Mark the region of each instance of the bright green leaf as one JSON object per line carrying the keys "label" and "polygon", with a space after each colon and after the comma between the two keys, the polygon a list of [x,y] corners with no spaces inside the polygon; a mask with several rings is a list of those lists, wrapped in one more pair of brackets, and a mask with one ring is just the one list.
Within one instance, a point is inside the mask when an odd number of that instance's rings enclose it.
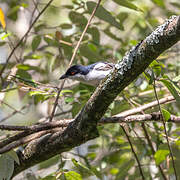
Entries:
{"label": "bright green leaf", "polygon": [[65,100],[66,103],[70,103],[74,101],[74,97],[66,97]]}
{"label": "bright green leaf", "polygon": [[68,171],[70,172],[66,172],[64,173],[66,180],[82,180],[82,179],[81,175],[74,171]]}
{"label": "bright green leaf", "polygon": [[162,109],[162,113],[165,120],[166,121],[168,121],[169,120],[171,115],[166,109],[162,108],[160,109]]}
{"label": "bright green leaf", "polygon": [[150,0],[157,5],[162,8],[165,8],[164,0]]}
{"label": "bright green leaf", "polygon": [[8,37],[11,36],[11,33],[2,33],[0,36],[1,39],[4,40]]}
{"label": "bright green leaf", "polygon": [[116,175],[119,171],[119,169],[117,168],[114,168],[110,169],[110,173],[113,175]]}
{"label": "bright green leaf", "polygon": [[156,151],[155,156],[154,154],[155,161],[157,165],[161,165],[159,164],[162,163],[166,158],[169,153],[169,150],[163,149],[158,149],[160,150]]}

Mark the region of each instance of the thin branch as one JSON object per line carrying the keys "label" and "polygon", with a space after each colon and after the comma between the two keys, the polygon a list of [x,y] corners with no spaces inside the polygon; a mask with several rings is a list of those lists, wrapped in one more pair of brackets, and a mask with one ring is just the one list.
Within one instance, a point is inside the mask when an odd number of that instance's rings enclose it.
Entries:
{"label": "thin branch", "polygon": [[73,119],[71,120],[66,120],[51,122],[43,123],[35,125],[29,126],[22,126],[6,125],[0,125],[0,129],[5,130],[20,131],[30,131],[35,132],[39,131],[46,130],[59,127],[67,127],[69,123],[73,121]]}
{"label": "thin branch", "polygon": [[[158,105],[158,101],[156,100],[154,101],[149,103],[136,108],[131,109],[123,112],[117,115],[120,116],[128,116],[134,114],[139,113],[145,110],[153,107]],[[175,100],[173,96],[169,96],[164,98],[163,98],[159,100],[159,104],[171,103],[171,102],[175,101]]]}
{"label": "thin branch", "polygon": [[[152,151],[153,156],[155,153],[155,152],[151,139],[151,135],[150,137],[146,128],[145,123],[141,123],[141,126],[144,132],[145,137]],[[159,170],[164,180],[167,180],[167,178],[161,164],[159,165],[158,166]],[[130,99],[130,100],[127,101],[130,102],[131,106],[134,107],[134,104],[138,106],[139,108],[141,105]],[[141,114],[144,115],[145,115],[144,111],[141,111]],[[143,139],[139,138],[140,141],[143,141],[141,140]],[[136,131],[133,132],[136,133]],[[153,158],[154,160],[154,155]]]}
{"label": "thin branch", "polygon": [[169,151],[170,151],[170,155],[172,159],[172,163],[173,167],[176,180],[178,180],[178,176],[176,170],[174,159],[172,149],[169,142],[168,135],[166,128],[166,125],[164,117],[162,113],[162,111],[159,100],[158,95],[156,89],[156,83],[154,78],[154,82],[153,80],[154,84],[153,85],[155,96],[155,97],[158,103],[158,107],[160,112],[162,116],[162,119],[164,130],[166,137],[167,142]]}
{"label": "thin branch", "polygon": [[[79,47],[81,42],[82,41],[85,34],[94,16],[96,11],[98,8],[100,4],[101,0],[98,0],[98,1],[94,9],[93,10],[93,11],[84,29],[82,34],[81,35],[81,36],[75,48],[69,64],[68,68],[71,66],[77,53]],[[56,108],[58,104],[58,100],[60,93],[62,90],[65,83],[65,79],[64,79],[61,84],[57,94],[53,108],[49,121],[51,122],[54,116],[56,109]]]}
{"label": "thin branch", "polygon": [[139,171],[143,180],[145,180],[145,179],[141,166],[140,162],[137,156],[131,141],[129,136],[127,132],[126,133],[126,129],[122,126],[121,127],[125,134],[130,145],[131,149],[138,164]]}
{"label": "thin branch", "polygon": [[24,106],[19,110],[15,110],[9,115],[1,119],[0,120],[1,124],[4,120],[5,121],[13,116],[18,113],[22,114],[22,111],[30,105],[26,105]]}
{"label": "thin branch", "polygon": [[[38,1],[37,3],[34,1],[33,0],[34,7],[33,11],[32,11],[29,23],[29,25],[30,27],[33,21],[34,16],[38,6]],[[22,60],[23,52],[24,54],[25,45],[24,45],[22,49],[21,48],[20,57],[19,59]],[[26,43],[28,38],[28,34],[27,33],[25,38],[24,36],[24,44],[27,44]],[[39,11],[39,13],[40,13],[40,12]]]}
{"label": "thin branch", "polygon": [[[141,125],[143,129],[144,133],[145,136],[151,149],[153,156],[155,154],[155,150],[152,143],[151,138],[148,133],[148,131],[147,131],[144,123],[141,124],[143,125]],[[165,173],[161,164],[159,165],[158,166],[159,170],[164,180],[168,180],[168,179],[165,174]]]}
{"label": "thin branch", "polygon": [[11,109],[18,112],[22,114],[25,114],[19,110],[18,110],[12,106],[5,102],[1,100],[0,99],[0,103],[5,105]]}

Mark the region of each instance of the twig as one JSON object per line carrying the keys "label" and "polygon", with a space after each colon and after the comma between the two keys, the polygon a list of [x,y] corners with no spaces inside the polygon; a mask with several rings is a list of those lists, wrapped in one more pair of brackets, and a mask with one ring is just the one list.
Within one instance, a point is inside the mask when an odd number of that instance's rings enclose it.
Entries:
{"label": "twig", "polygon": [[[156,100],[154,101],[139,107],[128,110],[123,112],[117,115],[120,116],[128,116],[134,114],[139,113],[147,109],[155,106],[158,105],[158,101]],[[173,96],[169,96],[164,98],[163,98],[159,100],[159,104],[169,103],[175,100]]]}
{"label": "twig", "polygon": [[[29,26],[31,26],[35,12],[36,12],[38,5],[38,1],[36,4],[33,0],[34,7],[33,12],[32,10],[31,17],[29,22]],[[22,58],[24,51],[25,46],[24,45],[20,53],[20,60],[22,60]],[[27,37],[28,33],[24,39],[24,43],[25,45],[28,37],[28,35]]]}
{"label": "twig", "polygon": [[[144,123],[141,124],[143,125],[141,125],[143,129],[144,133],[145,136],[151,149],[153,156],[155,154],[155,150],[152,143],[151,138],[148,133],[148,131],[147,131]],[[158,165],[159,170],[164,180],[168,180],[166,176],[162,166],[160,165]]]}
{"label": "twig", "polygon": [[24,35],[12,50],[8,57],[6,61],[6,63],[3,67],[0,72],[0,77],[2,77],[2,75],[6,67],[7,66],[10,59],[14,53],[16,49],[20,46],[24,39],[28,34],[30,32],[34,25],[37,21],[39,18],[44,12],[52,2],[54,0],[50,0],[45,6],[42,10],[37,16],[28,29]]}
{"label": "twig", "polygon": [[[85,34],[94,16],[96,11],[98,8],[100,4],[101,0],[98,0],[98,1],[88,21],[78,42],[75,48],[69,64],[68,68],[71,66],[75,57],[81,42],[82,41]],[[61,84],[57,94],[53,108],[49,121],[51,122],[54,116],[56,108],[58,104],[58,100],[60,93],[62,90],[65,83],[65,79],[64,79]]]}
{"label": "twig", "polygon": [[138,166],[142,179],[145,180],[145,179],[141,166],[140,162],[133,147],[132,143],[128,134],[123,126],[121,126],[121,127],[124,132],[131,147],[131,149],[138,164]]}
{"label": "twig", "polygon": [[39,131],[46,130],[59,127],[67,127],[69,123],[73,121],[74,120],[62,120],[64,121],[59,121],[51,122],[43,123],[30,126],[22,126],[6,125],[0,125],[0,129],[3,130],[21,131],[30,131],[35,132]]}
{"label": "twig", "polygon": [[[152,151],[152,153],[154,156],[155,152],[151,139],[151,137],[149,135],[144,122],[140,124],[142,125],[141,126],[144,132],[145,137]],[[159,170],[164,180],[167,180],[167,178],[163,169],[161,165],[158,165]],[[132,100],[129,100],[131,104],[132,107],[134,107],[134,104],[138,106],[139,108],[140,106],[141,105]],[[141,114],[144,115],[145,115],[144,111],[141,111]],[[143,138],[139,138],[140,142],[142,139]],[[137,132],[135,131],[134,131],[135,133]],[[160,117],[159,118],[160,120]]]}
{"label": "twig", "polygon": [[162,113],[162,109],[161,108],[159,99],[156,91],[156,86],[155,88],[156,84],[155,79],[154,80],[153,82],[155,83],[153,85],[156,101],[157,99],[159,110],[162,116],[162,119],[164,130],[166,137],[167,142],[169,151],[170,151],[170,155],[172,159],[172,163],[173,167],[176,180],[178,180],[178,176],[176,171],[174,159],[171,147],[169,141],[167,132],[166,127],[166,125],[163,114]]}
{"label": "twig", "polygon": [[21,113],[22,115],[22,110],[23,110],[30,105],[26,105],[24,106],[19,110],[13,110],[15,111],[11,113],[11,114],[7,116],[2,119],[0,119],[0,121],[1,123],[6,120],[13,116],[17,113]]}
{"label": "twig", "polygon": [[19,110],[16,109],[12,106],[5,102],[1,100],[0,99],[0,103],[4,104],[5,105],[11,109],[18,112],[22,114],[25,114]]}

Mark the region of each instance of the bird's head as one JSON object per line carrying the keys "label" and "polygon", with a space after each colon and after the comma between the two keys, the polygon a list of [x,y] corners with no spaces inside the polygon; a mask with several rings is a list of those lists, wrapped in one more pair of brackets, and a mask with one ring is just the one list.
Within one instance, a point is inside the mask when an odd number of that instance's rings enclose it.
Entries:
{"label": "bird's head", "polygon": [[75,66],[71,66],[66,72],[66,73],[61,76],[60,79],[64,79],[66,78],[73,79],[77,79],[77,80],[82,78],[89,73],[90,69],[86,66],[78,65],[73,65]]}

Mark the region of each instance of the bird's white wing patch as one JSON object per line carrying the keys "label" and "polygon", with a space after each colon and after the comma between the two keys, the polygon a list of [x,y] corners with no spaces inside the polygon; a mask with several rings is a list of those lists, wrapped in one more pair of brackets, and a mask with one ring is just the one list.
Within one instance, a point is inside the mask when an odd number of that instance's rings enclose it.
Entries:
{"label": "bird's white wing patch", "polygon": [[98,63],[94,68],[95,70],[100,71],[108,71],[113,69],[114,68],[114,64],[112,63]]}

